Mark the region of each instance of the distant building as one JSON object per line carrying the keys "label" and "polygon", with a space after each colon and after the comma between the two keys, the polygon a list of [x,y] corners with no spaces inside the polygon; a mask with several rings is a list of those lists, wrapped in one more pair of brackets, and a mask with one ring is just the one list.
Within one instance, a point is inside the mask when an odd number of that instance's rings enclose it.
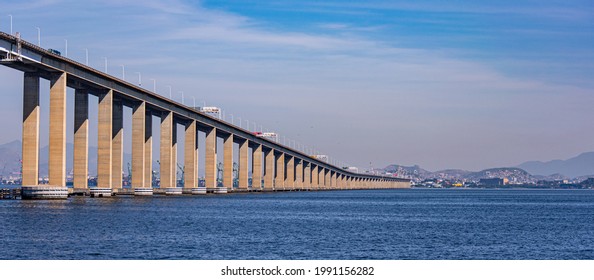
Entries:
{"label": "distant building", "polygon": [[502,186],[506,183],[505,181],[507,180],[500,178],[488,178],[484,179],[480,179],[479,181],[479,185],[490,186]]}

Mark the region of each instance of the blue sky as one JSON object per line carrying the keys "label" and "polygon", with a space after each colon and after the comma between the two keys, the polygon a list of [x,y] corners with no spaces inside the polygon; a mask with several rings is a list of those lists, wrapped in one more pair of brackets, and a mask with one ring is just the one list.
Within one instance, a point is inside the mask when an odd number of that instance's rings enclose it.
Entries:
{"label": "blue sky", "polygon": [[[248,120],[342,161],[362,168],[381,167],[391,163],[408,165],[417,164],[430,170],[457,168],[476,170],[490,167],[511,166],[529,160],[565,159],[586,151],[594,151],[594,8],[591,1],[462,1],[164,1],[154,0],[123,3],[119,1],[63,1],[59,0],[4,1],[0,22],[0,30],[9,30],[9,14],[13,15],[13,30],[21,32],[26,40],[37,42],[37,27],[41,27],[41,46],[66,51],[64,38],[68,40],[68,57],[85,62],[85,48],[89,49],[89,65],[102,70],[107,56],[109,73],[119,77],[125,64],[126,80],[137,81],[141,72],[143,87],[152,88],[152,79],[157,80],[157,93],[168,95],[167,85],[172,85],[174,98],[179,101],[183,90],[186,103],[196,102],[223,107],[228,118]],[[4,121],[0,143],[20,138],[19,116],[21,112],[22,74],[2,66],[0,70],[0,116]]]}

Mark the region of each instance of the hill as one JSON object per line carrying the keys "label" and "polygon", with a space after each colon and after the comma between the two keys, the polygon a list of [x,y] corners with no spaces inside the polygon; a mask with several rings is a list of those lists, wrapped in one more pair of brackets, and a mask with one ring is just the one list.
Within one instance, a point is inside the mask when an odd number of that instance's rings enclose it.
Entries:
{"label": "hill", "polygon": [[525,170],[531,173],[531,174],[547,176],[553,174],[561,174],[573,178],[590,175],[594,174],[594,152],[587,152],[566,160],[554,160],[545,162],[537,161],[528,161],[517,166],[517,167]]}

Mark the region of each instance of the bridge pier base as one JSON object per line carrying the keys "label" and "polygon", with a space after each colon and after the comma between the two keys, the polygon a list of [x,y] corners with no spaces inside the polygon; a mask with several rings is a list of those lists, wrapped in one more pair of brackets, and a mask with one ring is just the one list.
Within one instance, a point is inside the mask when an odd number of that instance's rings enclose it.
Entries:
{"label": "bridge pier base", "polygon": [[44,200],[49,199],[68,199],[68,187],[44,186],[23,186],[21,190],[21,195],[22,199],[40,199]]}
{"label": "bridge pier base", "polygon": [[111,197],[112,195],[112,189],[110,188],[90,188],[89,190],[91,198],[92,197]]}
{"label": "bridge pier base", "polygon": [[134,195],[137,196],[152,196],[153,194],[153,188],[134,188]]}

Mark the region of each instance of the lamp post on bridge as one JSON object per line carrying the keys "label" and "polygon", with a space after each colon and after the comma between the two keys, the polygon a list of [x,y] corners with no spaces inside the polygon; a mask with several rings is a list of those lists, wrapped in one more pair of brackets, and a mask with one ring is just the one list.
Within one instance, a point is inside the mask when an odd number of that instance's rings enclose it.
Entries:
{"label": "lamp post on bridge", "polygon": [[65,55],[63,56],[68,57],[68,40],[66,39],[64,39],[65,43]]}
{"label": "lamp post on bridge", "polygon": [[156,88],[156,79],[149,79],[153,81],[153,92],[156,93],[157,93]]}
{"label": "lamp post on bridge", "polygon": [[13,17],[10,13],[8,16],[10,17],[10,35],[13,35]]}
{"label": "lamp post on bridge", "polygon": [[89,65],[88,60],[89,55],[88,54],[88,48],[85,48],[85,53],[86,63],[87,67]]}
{"label": "lamp post on bridge", "polygon": [[125,66],[124,65],[120,65],[122,68],[122,80],[125,80]]}
{"label": "lamp post on bridge", "polygon": [[172,99],[172,86],[170,85],[166,86],[169,88],[169,99]]}
{"label": "lamp post on bridge", "polygon": [[38,34],[38,46],[41,47],[41,38],[40,40],[41,36],[40,35],[41,31],[40,27],[36,27],[37,31],[38,31],[37,36]]}
{"label": "lamp post on bridge", "polygon": [[138,75],[138,84],[140,87],[142,83],[141,82],[141,73],[140,72],[136,72]]}

